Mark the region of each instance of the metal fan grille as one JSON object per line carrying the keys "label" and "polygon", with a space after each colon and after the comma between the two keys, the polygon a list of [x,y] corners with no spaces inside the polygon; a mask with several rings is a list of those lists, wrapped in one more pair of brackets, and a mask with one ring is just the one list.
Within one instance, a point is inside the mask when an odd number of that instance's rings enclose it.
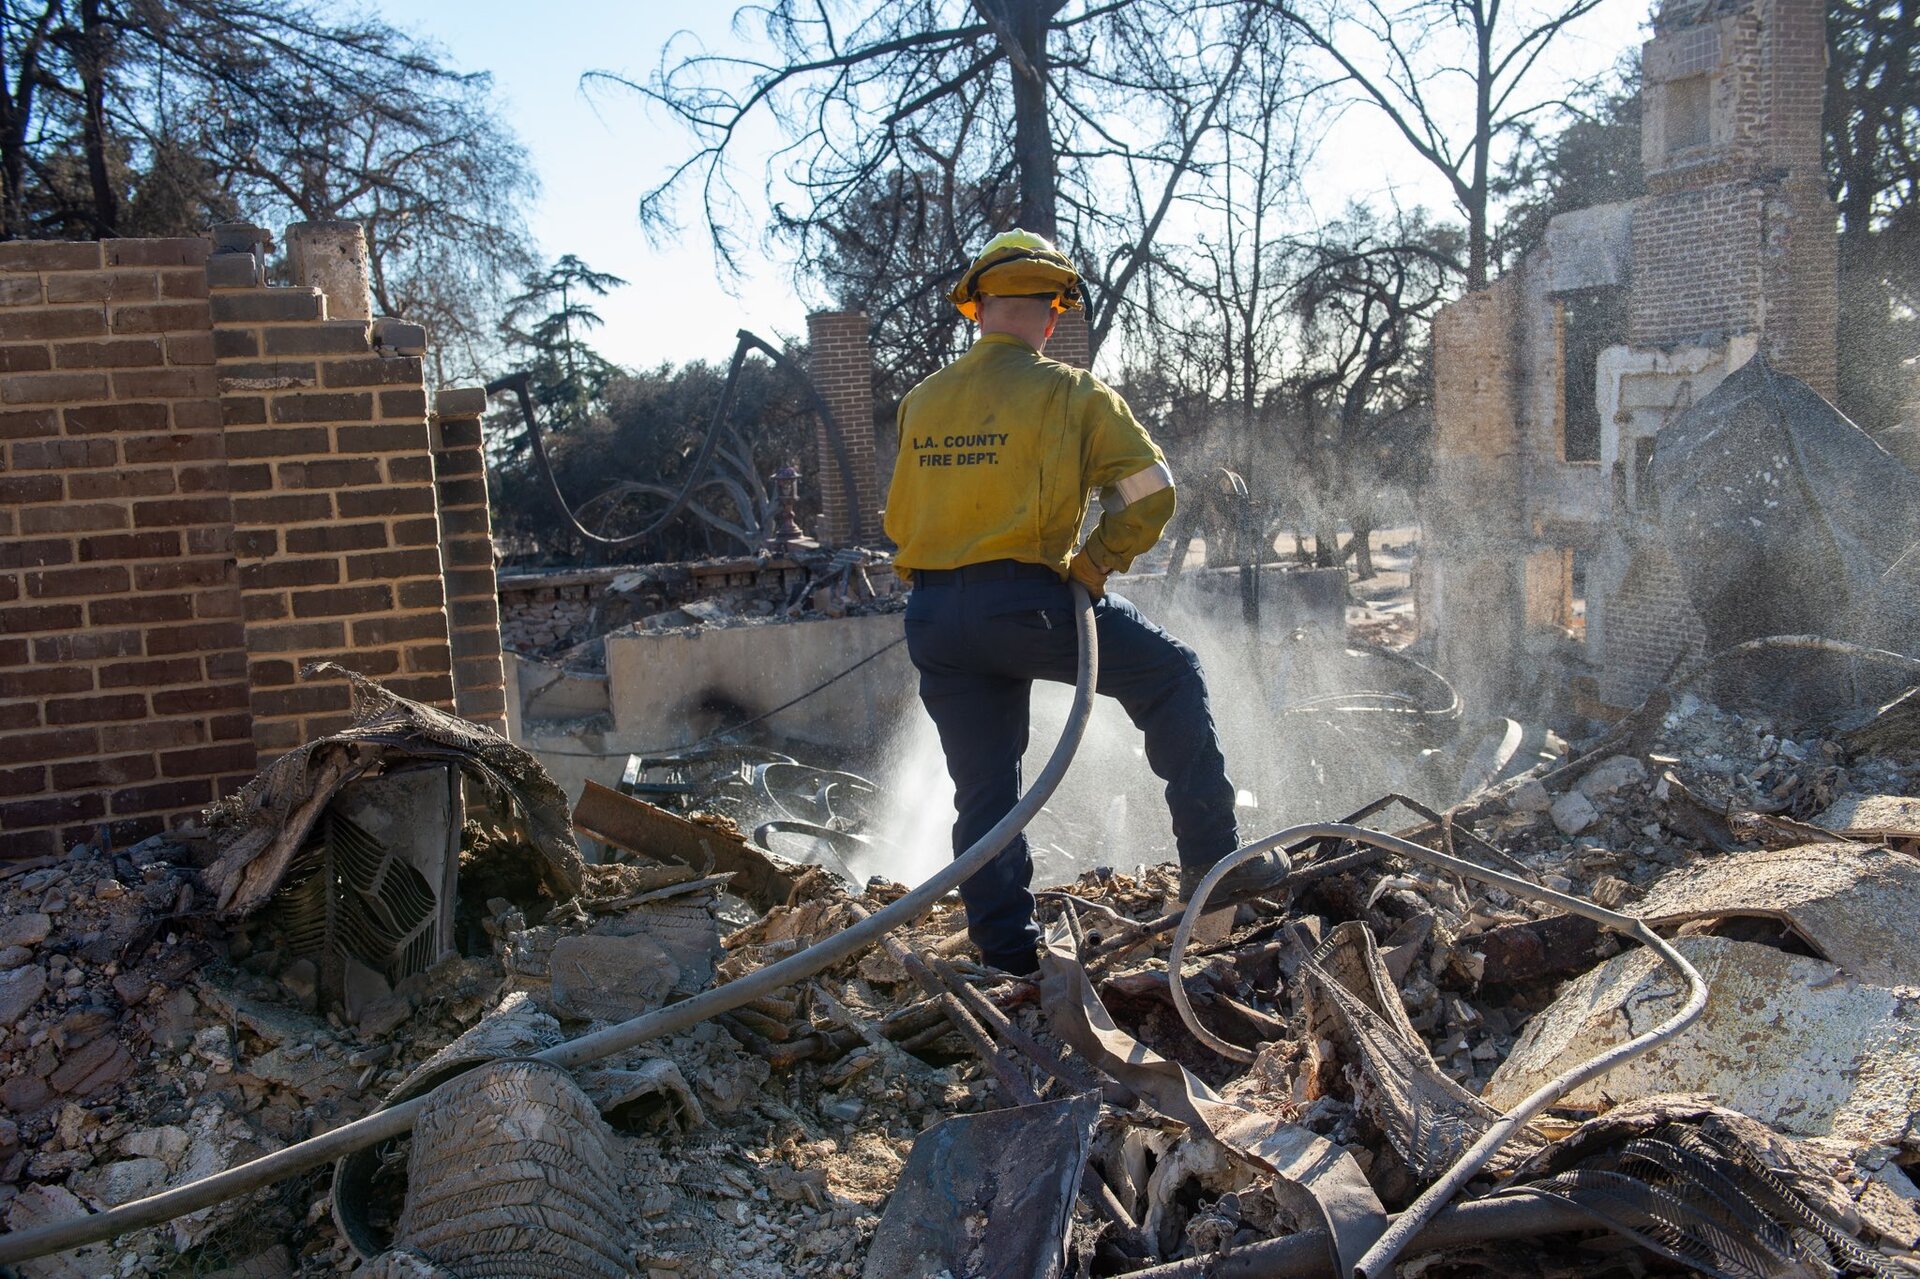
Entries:
{"label": "metal fan grille", "polygon": [[322,997],[333,1004],[348,999],[347,971],[353,964],[379,975],[389,987],[432,966],[444,953],[447,941],[446,918],[452,907],[447,893],[335,804],[330,807],[315,828],[317,834],[296,859],[270,905],[268,916],[281,935],[286,953],[315,963]]}
{"label": "metal fan grille", "polygon": [[1680,1124],[1665,1126],[1568,1171],[1512,1189],[1509,1193],[1534,1193],[1578,1207],[1600,1223],[1654,1252],[1718,1279],[1824,1279],[1837,1273],[1892,1277],[1896,1273],[1877,1255],[1820,1214],[1742,1143]]}

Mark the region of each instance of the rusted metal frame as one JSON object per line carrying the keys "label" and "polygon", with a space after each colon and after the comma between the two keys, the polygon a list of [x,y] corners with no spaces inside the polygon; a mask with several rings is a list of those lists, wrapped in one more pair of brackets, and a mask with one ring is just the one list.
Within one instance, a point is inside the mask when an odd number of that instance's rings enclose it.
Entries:
{"label": "rusted metal frame", "polygon": [[[940,1008],[983,1065],[987,1067],[1009,1100],[1016,1105],[1037,1104],[1041,1099],[1030,1081],[999,1049],[986,1029],[951,992],[946,989],[931,969],[897,938],[890,935],[881,939],[882,945],[893,959],[900,964],[914,981]],[[868,912],[856,902],[850,907],[857,920],[868,918]]]}
{"label": "rusted metal frame", "polygon": [[[1365,847],[1358,850],[1293,868],[1281,883],[1253,896],[1272,897],[1291,892],[1306,884],[1366,867],[1388,855],[1384,849]],[[1086,962],[1090,973],[1112,962],[1117,956],[1177,927],[1185,912],[1176,910],[1147,921],[1130,921],[1131,930],[1103,940],[1093,948]],[[1217,943],[1197,953],[1216,953],[1248,944],[1255,937]],[[1290,854],[1316,841],[1310,840],[1284,851]],[[1226,904],[1237,904],[1244,899],[1230,897]]]}
{"label": "rusted metal frame", "polygon": [[[1523,862],[1499,848],[1473,830],[1454,810],[1438,811],[1412,798],[1397,793],[1387,797],[1425,819],[1442,837],[1442,850],[1450,855],[1456,855],[1451,841],[1455,834],[1463,836],[1477,848],[1495,861],[1520,874],[1531,874],[1532,870]],[[1424,835],[1424,829],[1403,833],[1404,837],[1416,841]]]}
{"label": "rusted metal frame", "polygon": [[931,1075],[933,1068],[904,1050],[869,1020],[856,1014],[822,984],[816,980],[809,987],[814,998],[837,1023],[858,1035],[882,1060],[889,1061],[904,1073],[922,1076]]}
{"label": "rusted metal frame", "polygon": [[812,406],[826,428],[842,483],[842,491],[848,500],[850,541],[858,545],[865,536],[859,491],[847,449],[846,436],[838,419],[808,372],[787,355],[748,330],[737,330],[737,360],[750,349],[761,351],[772,362],[798,379],[805,389]]}
{"label": "rusted metal frame", "polygon": [[929,969],[947,990],[1000,1039],[1022,1053],[1036,1066],[1066,1087],[1076,1092],[1102,1088],[1106,1082],[1087,1068],[1077,1069],[1014,1021],[983,994],[961,978],[951,965],[936,956],[926,960]]}
{"label": "rusted metal frame", "polygon": [[[1343,874],[1379,860],[1387,854],[1379,848],[1363,847],[1354,851],[1292,867],[1282,883],[1255,896],[1271,896],[1294,891],[1303,884]],[[1104,940],[1088,954],[1086,962],[1089,969],[1108,960],[1112,955],[1132,948],[1148,938],[1173,930],[1185,912],[1176,909],[1152,920],[1140,922],[1122,919],[1129,931]],[[1343,825],[1355,825],[1404,800],[1400,795],[1389,793],[1369,802],[1342,819]],[[1315,843],[1330,843],[1337,847],[1339,842],[1310,837],[1282,850],[1291,858]],[[1081,901],[1070,893],[1048,890],[1034,895],[1073,901]],[[1102,906],[1110,914],[1116,913]]]}
{"label": "rusted metal frame", "polygon": [[1331,823],[1294,826],[1241,848],[1214,865],[1198,886],[1175,934],[1168,962],[1171,992],[1183,1023],[1202,1043],[1232,1060],[1250,1062],[1254,1055],[1219,1038],[1198,1022],[1179,974],[1184,953],[1211,891],[1232,869],[1254,857],[1307,838],[1339,838],[1375,847],[1583,915],[1648,947],[1689,989],[1681,1009],[1664,1023],[1612,1047],[1548,1081],[1497,1120],[1439,1179],[1429,1186],[1368,1250],[1355,1268],[1357,1279],[1380,1279],[1421,1229],[1488,1161],[1527,1122],[1566,1093],[1674,1037],[1698,1018],[1708,1000],[1708,988],[1693,965],[1638,917],[1608,910],[1571,894],[1551,890],[1514,875],[1474,864],[1394,836],[1356,826]]}
{"label": "rusted metal frame", "polygon": [[692,494],[704,478],[719,441],[749,347],[749,339],[758,342],[743,330],[740,334],[719,401],[685,481],[669,503],[667,509],[643,529],[623,537],[611,538],[592,532],[584,526],[560,490],[534,412],[529,387],[529,373],[522,371],[487,383],[484,391],[490,397],[506,389],[514,392],[522,414],[525,431],[537,467],[545,481],[550,498],[574,533],[591,543],[614,549],[641,542],[660,530],[687,506]]}
{"label": "rusted metal frame", "polygon": [[780,1042],[770,1040],[748,1025],[734,1013],[722,1013],[715,1019],[745,1048],[766,1060],[776,1069],[789,1069],[800,1062],[826,1056],[841,1054],[851,1048],[852,1044],[838,1045],[829,1036],[816,1033]]}
{"label": "rusted metal frame", "polygon": [[902,1048],[912,1053],[919,1054],[932,1050],[934,1046],[957,1035],[953,1026],[942,1011],[938,1021],[899,1041]]}
{"label": "rusted metal frame", "polygon": [[[745,1019],[734,1013],[726,1013],[717,1018],[739,1042],[778,1069],[788,1069],[805,1060],[833,1060],[852,1050],[861,1040],[856,1032],[842,1028],[811,1029],[780,1041],[761,1034]],[[916,1052],[952,1031],[940,1008],[932,1000],[924,1000],[889,1015],[876,1023],[881,1033],[909,1052]],[[783,1010],[788,1019],[798,1013],[793,1001],[767,998],[745,1005],[741,1011],[751,1009],[772,1015]]]}

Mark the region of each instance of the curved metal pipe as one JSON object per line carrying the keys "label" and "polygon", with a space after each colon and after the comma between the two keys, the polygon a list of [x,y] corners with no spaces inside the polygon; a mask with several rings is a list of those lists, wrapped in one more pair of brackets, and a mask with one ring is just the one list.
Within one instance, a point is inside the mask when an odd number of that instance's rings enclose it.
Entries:
{"label": "curved metal pipe", "polygon": [[[888,933],[911,924],[1005,848],[1055,791],[1081,741],[1091,710],[1099,669],[1093,605],[1083,586],[1072,583],[1080,664],[1072,707],[1060,739],[1033,784],[1006,816],[955,860],[895,902],[815,945],[726,985],[534,1055],[536,1059],[572,1068],[683,1030],[777,991],[857,954]],[[429,1093],[191,1184],[94,1215],[0,1237],[0,1263],[10,1263],[75,1248],[194,1212],[287,1177],[321,1167],[353,1151],[406,1133],[433,1094]]]}
{"label": "curved metal pipe", "polygon": [[1349,824],[1319,823],[1291,827],[1240,849],[1215,864],[1197,887],[1176,931],[1168,961],[1171,993],[1178,1013],[1188,1029],[1208,1047],[1236,1061],[1250,1062],[1254,1055],[1223,1040],[1201,1026],[1186,995],[1180,971],[1185,949],[1211,892],[1228,872],[1256,855],[1303,840],[1330,838],[1365,844],[1469,878],[1496,885],[1512,893],[1553,904],[1627,936],[1649,948],[1685,983],[1689,994],[1681,1009],[1664,1023],[1623,1042],[1551,1079],[1505,1114],[1397,1218],[1355,1266],[1355,1279],[1380,1279],[1419,1232],[1522,1126],[1566,1093],[1676,1036],[1701,1015],[1710,992],[1697,970],[1639,917],[1612,911],[1508,873],[1487,868],[1392,835]]}

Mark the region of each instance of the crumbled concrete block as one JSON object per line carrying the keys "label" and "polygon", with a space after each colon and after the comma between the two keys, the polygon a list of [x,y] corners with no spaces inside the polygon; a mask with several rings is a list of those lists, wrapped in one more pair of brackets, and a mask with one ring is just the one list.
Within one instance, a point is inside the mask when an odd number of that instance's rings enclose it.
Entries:
{"label": "crumbled concrete block", "polygon": [[1590,799],[1599,799],[1613,794],[1628,785],[1643,782],[1648,774],[1640,759],[1625,755],[1613,755],[1591,770],[1580,782],[1577,789]]}
{"label": "crumbled concrete block", "polygon": [[1518,814],[1535,814],[1547,812],[1552,806],[1552,796],[1537,778],[1529,778],[1520,784],[1507,798],[1507,807],[1510,812]]}
{"label": "crumbled concrete block", "polygon": [[1564,835],[1573,836],[1585,830],[1598,820],[1599,814],[1592,802],[1578,790],[1561,796],[1553,802],[1549,811],[1554,824]]}
{"label": "crumbled concrete block", "polygon": [[203,1027],[192,1037],[192,1051],[216,1072],[223,1073],[231,1070],[235,1063],[233,1038],[229,1027],[223,1024],[216,1024]]}
{"label": "crumbled concrete block", "polygon": [[31,965],[0,974],[0,1028],[9,1028],[37,1003],[47,988],[47,972],[40,965]]}
{"label": "crumbled concrete block", "polygon": [[157,1159],[170,1169],[184,1156],[189,1144],[189,1137],[185,1130],[175,1125],[163,1125],[129,1132],[117,1142],[117,1149],[128,1158]]}
{"label": "crumbled concrete block", "polygon": [[147,1197],[166,1187],[167,1168],[161,1161],[148,1157],[137,1157],[94,1167],[74,1176],[70,1186],[82,1197],[101,1209],[114,1207]]}
{"label": "crumbled concrete block", "polygon": [[46,913],[33,912],[0,920],[0,947],[34,947],[45,941],[51,930],[51,919]]}
{"label": "crumbled concrete block", "polygon": [[414,1009],[412,1002],[403,995],[391,994],[372,1001],[361,1010],[357,1023],[358,1028],[363,1035],[375,1039],[382,1038],[394,1032],[412,1016]]}
{"label": "crumbled concrete block", "polygon": [[[6,1206],[5,1223],[10,1231],[18,1233],[87,1216],[88,1208],[72,1191],[57,1185],[29,1185]],[[38,1279],[92,1279],[96,1276],[118,1273],[109,1245],[91,1244],[50,1257],[37,1259],[22,1270]]]}
{"label": "crumbled concrete block", "polygon": [[48,1078],[48,1083],[57,1091],[80,1097],[88,1097],[124,1080],[132,1074],[135,1066],[132,1056],[116,1036],[103,1036],[88,1043],[67,1056]]}

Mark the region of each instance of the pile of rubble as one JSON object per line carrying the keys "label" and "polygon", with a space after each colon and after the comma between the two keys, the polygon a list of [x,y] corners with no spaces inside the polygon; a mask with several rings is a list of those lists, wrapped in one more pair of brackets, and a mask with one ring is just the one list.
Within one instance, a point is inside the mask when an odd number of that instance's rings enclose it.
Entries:
{"label": "pile of rubble", "polygon": [[709,626],[753,625],[807,618],[831,618],[903,610],[906,594],[886,552],[857,547],[827,549],[799,544],[778,552],[764,551],[757,556],[641,566],[604,574],[604,580],[580,581],[580,572],[563,576],[546,586],[541,579],[506,579],[502,596],[527,597],[503,610],[502,639],[504,649],[578,670],[602,669],[604,636],[614,632],[679,630]]}
{"label": "pile of rubble", "polygon": [[[507,1273],[675,1276],[1336,1274],[1519,1099],[1558,1072],[1674,1014],[1683,992],[1646,950],[1538,896],[1331,836],[1297,846],[1286,892],[1205,914],[1177,975],[1168,968],[1179,903],[1169,868],[1096,869],[1040,899],[1049,935],[1038,982],[974,965],[955,902],[801,984],[568,1072],[534,1055],[746,976],[848,928],[904,891],[773,858],[722,817],[685,817],[594,787],[572,823],[606,847],[602,865],[569,862],[545,792],[489,742],[460,764],[497,782],[455,831],[457,901],[435,914],[432,867],[352,805],[355,787],[423,783],[454,730],[389,698],[356,730],[307,748],[296,851],[269,873],[270,847],[216,830],[0,870],[0,1214],[13,1233],[171,1188],[393,1104],[431,1095],[413,1131],[314,1173],[162,1226],[19,1267],[21,1275],[448,1275]],[[1360,818],[1423,846],[1653,920],[1711,990],[1699,1022],[1523,1125],[1405,1257],[1400,1274],[1920,1274],[1920,1016],[1920,960],[1907,940],[1920,899],[1920,753],[1864,753],[1873,726],[1803,730],[1682,694],[1633,718],[1590,750],[1433,816],[1384,800]],[[299,912],[322,889],[340,920],[398,880],[407,855],[426,888],[414,915],[389,891],[380,944],[345,926],[317,951]],[[356,831],[378,834],[390,855],[371,876]],[[429,917],[449,922],[428,953],[414,946]],[[365,972],[370,954],[425,956]]]}

